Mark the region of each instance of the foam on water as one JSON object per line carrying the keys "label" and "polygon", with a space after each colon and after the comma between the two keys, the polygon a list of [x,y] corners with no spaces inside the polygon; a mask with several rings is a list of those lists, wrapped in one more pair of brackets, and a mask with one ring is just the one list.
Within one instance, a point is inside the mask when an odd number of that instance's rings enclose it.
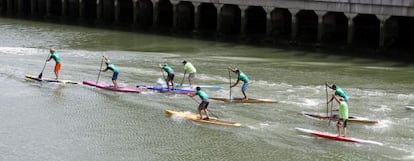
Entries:
{"label": "foam on water", "polygon": [[373,126],[363,126],[368,130],[372,130],[376,132],[382,133],[390,129],[391,127],[391,126],[395,123],[390,120],[387,120],[383,119],[385,120],[380,120],[379,123],[378,123]]}
{"label": "foam on water", "polygon": [[371,106],[369,109],[372,111],[377,112],[381,112],[383,113],[392,111],[392,109],[387,106],[389,105],[374,105],[376,106]]}
{"label": "foam on water", "polygon": [[267,121],[265,122],[259,122],[258,124],[250,125],[245,126],[253,130],[268,129],[270,126],[271,128],[271,122]]}
{"label": "foam on water", "polygon": [[233,60],[242,61],[251,61],[264,62],[271,61],[271,60],[263,58],[246,57],[230,57],[218,56],[214,56],[210,58],[215,58],[220,60],[227,59],[225,60],[230,60],[235,61]]}
{"label": "foam on water", "polygon": [[368,69],[383,70],[395,70],[395,68],[390,67],[386,67],[372,66],[366,66],[368,67],[363,67]]}
{"label": "foam on water", "polygon": [[0,53],[7,54],[20,55],[22,56],[27,55],[25,56],[34,55],[44,55],[44,53],[48,53],[49,51],[49,49],[30,48],[21,47],[0,47]]}

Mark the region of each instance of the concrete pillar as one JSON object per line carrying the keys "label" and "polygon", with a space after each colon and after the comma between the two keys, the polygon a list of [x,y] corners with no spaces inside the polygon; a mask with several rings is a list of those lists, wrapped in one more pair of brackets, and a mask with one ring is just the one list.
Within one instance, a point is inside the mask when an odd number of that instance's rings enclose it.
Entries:
{"label": "concrete pillar", "polygon": [[153,4],[153,28],[157,28],[159,23],[159,0],[152,0]]}
{"label": "concrete pillar", "polygon": [[18,1],[17,6],[18,4],[17,9],[17,13],[19,17],[23,17],[24,15],[24,4],[23,4],[25,0],[18,0],[17,3]]}
{"label": "concrete pillar", "polygon": [[385,24],[387,20],[390,16],[378,15],[376,15],[380,22],[380,29],[379,44],[379,48],[383,48],[385,44],[386,32],[386,26]]}
{"label": "concrete pillar", "polygon": [[176,29],[177,27],[178,16],[177,13],[178,2],[171,2],[173,6],[173,29]]}
{"label": "concrete pillar", "polygon": [[289,9],[290,12],[292,16],[291,19],[292,17],[291,26],[291,41],[294,42],[296,41],[297,33],[298,29],[296,15],[299,11],[298,9]]}
{"label": "concrete pillar", "polygon": [[87,3],[83,0],[79,0],[79,18],[80,20],[84,20],[85,18],[85,6],[86,4],[84,3]]}
{"label": "concrete pillar", "polygon": [[61,14],[62,18],[67,18],[69,16],[68,13],[68,4],[67,0],[61,0],[62,7],[61,5],[62,9],[61,7]]}
{"label": "concrete pillar", "polygon": [[102,12],[103,14],[103,1],[101,0],[96,0],[97,12],[97,16],[96,14],[97,20],[98,22],[102,21],[103,17]]}
{"label": "concrete pillar", "polygon": [[245,32],[247,23],[246,16],[246,11],[248,7],[249,6],[239,6],[239,7],[241,11],[241,24],[240,28],[241,26],[240,31],[242,36],[243,36],[246,34],[246,30]]}
{"label": "concrete pillar", "polygon": [[37,16],[37,12],[38,14],[37,9],[38,9],[37,6],[37,0],[32,0],[30,1],[31,5],[31,14],[30,12],[31,16]]}
{"label": "concrete pillar", "polygon": [[7,0],[7,16],[12,16],[14,12],[13,4],[13,0]]}
{"label": "concrete pillar", "polygon": [[114,0],[114,22],[115,24],[119,23],[120,15],[120,9],[121,9],[119,4],[119,0]]}
{"label": "concrete pillar", "polygon": [[51,1],[53,0],[46,0],[46,17],[51,17],[52,15],[51,10],[52,12],[52,5]]}
{"label": "concrete pillar", "polygon": [[121,0],[114,0],[114,22],[112,23],[117,24],[121,23],[120,22],[120,18],[121,8],[120,3],[119,1]]}
{"label": "concrete pillar", "polygon": [[266,14],[266,35],[270,37],[272,33],[272,28],[273,28],[272,24],[271,15],[273,8],[267,7],[269,8],[265,8]]}
{"label": "concrete pillar", "polygon": [[216,33],[219,34],[221,33],[221,11],[223,4],[214,4],[217,10],[217,16],[216,29]]}
{"label": "concrete pillar", "polygon": [[138,0],[133,0],[133,22],[134,26],[138,26],[138,20],[139,14],[138,16],[139,12],[139,4]]}
{"label": "concrete pillar", "polygon": [[317,41],[318,44],[322,42],[322,39],[325,31],[324,30],[324,23],[323,21],[324,15],[327,13],[323,11],[315,11],[315,12],[318,17],[318,26]]}
{"label": "concrete pillar", "polygon": [[193,1],[194,9],[194,27],[193,32],[197,33],[199,29],[200,15],[199,9],[200,3],[194,2]]}
{"label": "concrete pillar", "polygon": [[352,44],[354,33],[354,25],[353,20],[357,15],[358,14],[349,13],[345,13],[345,14],[348,18],[348,28],[347,43],[348,46],[351,46]]}

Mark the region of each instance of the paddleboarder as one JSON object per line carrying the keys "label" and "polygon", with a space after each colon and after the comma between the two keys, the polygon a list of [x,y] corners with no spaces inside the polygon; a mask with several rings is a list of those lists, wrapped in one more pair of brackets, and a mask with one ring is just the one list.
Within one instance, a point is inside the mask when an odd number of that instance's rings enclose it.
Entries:
{"label": "paddleboarder", "polygon": [[169,64],[162,64],[164,65],[159,64],[159,67],[164,70],[167,74],[167,78],[164,77],[165,80],[167,85],[167,89],[170,90],[170,84],[171,82],[172,90],[174,90],[174,75],[175,77],[174,70],[169,66],[167,65]]}
{"label": "paddleboarder", "polygon": [[338,136],[341,136],[341,127],[342,126],[343,135],[342,136],[345,137],[346,137],[346,132],[348,117],[348,105],[345,101],[344,98],[340,97],[338,99],[338,97],[334,95],[332,99],[327,102],[328,105],[333,99],[338,102],[339,106],[339,109],[334,111],[339,111],[339,117],[336,127],[337,125]]}
{"label": "paddleboarder", "polygon": [[[197,86],[196,89],[196,93],[193,94],[189,94],[190,97],[194,97],[194,96],[198,95],[202,101],[199,105],[198,108],[198,112],[200,116],[200,119],[207,120],[209,119],[209,116],[207,108],[209,104],[209,98],[207,94],[203,91],[202,92],[201,87]],[[206,116],[204,119],[202,116],[201,111],[204,111]]]}
{"label": "paddleboarder", "polygon": [[249,83],[249,79],[248,76],[241,71],[237,68],[233,68],[229,66],[228,69],[237,74],[238,76],[237,80],[234,84],[230,86],[230,88],[234,87],[241,81],[243,81],[243,84],[241,88],[242,94],[244,95],[244,99],[247,100],[248,98],[246,94],[246,92],[248,88]]}
{"label": "paddleboarder", "polygon": [[52,58],[55,62],[54,72],[55,74],[55,80],[58,80],[59,78],[59,74],[61,67],[61,63],[62,59],[60,58],[58,54],[55,50],[54,48],[51,48],[49,51],[51,55],[50,56],[47,60],[48,63]]}
{"label": "paddleboarder", "polygon": [[[326,86],[332,89],[333,90],[335,90],[335,95],[338,96],[342,97],[344,99],[347,104],[349,100],[349,98],[347,94],[343,89],[338,86],[334,84],[331,84],[331,85],[327,82],[326,81]],[[333,99],[332,97],[331,100]]]}
{"label": "paddleboarder", "polygon": [[117,77],[118,79],[119,71],[117,67],[115,67],[115,66],[109,58],[105,56],[103,56],[105,60],[105,64],[107,65],[106,69],[100,71],[105,72],[108,70],[112,70],[113,71],[112,80],[114,87],[114,88],[118,88]]}
{"label": "paddleboarder", "polygon": [[[194,85],[194,80],[196,76],[196,69],[193,65],[192,63],[188,62],[185,60],[182,62],[184,66],[184,78],[187,72],[189,75],[188,74],[188,79],[190,87],[192,87],[193,83]],[[182,86],[182,83],[184,82],[181,82],[180,86]]]}

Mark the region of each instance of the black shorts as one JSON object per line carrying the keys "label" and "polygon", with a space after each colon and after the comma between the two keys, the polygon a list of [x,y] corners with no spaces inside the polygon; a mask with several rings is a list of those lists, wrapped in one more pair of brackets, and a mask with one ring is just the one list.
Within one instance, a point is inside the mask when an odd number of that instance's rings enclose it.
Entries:
{"label": "black shorts", "polygon": [[175,74],[173,73],[169,73],[167,77],[167,81],[171,81],[174,80]]}
{"label": "black shorts", "polygon": [[202,101],[198,107],[198,110],[208,109],[207,108],[209,104],[209,102],[207,101]]}
{"label": "black shorts", "polygon": [[347,126],[347,123],[348,119],[346,119],[344,120],[339,118],[338,120],[338,124],[342,124],[340,123],[342,122],[344,128],[348,127]]}

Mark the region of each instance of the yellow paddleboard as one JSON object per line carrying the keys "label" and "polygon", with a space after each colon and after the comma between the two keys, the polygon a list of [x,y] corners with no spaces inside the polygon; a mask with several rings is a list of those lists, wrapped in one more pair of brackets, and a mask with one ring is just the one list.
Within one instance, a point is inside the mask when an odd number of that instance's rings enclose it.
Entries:
{"label": "yellow paddleboard", "polygon": [[234,122],[229,121],[219,120],[215,118],[211,118],[207,120],[200,119],[199,116],[200,115],[197,115],[189,113],[180,112],[169,110],[165,110],[166,114],[167,114],[170,116],[172,115],[186,119],[197,122],[202,123],[217,125],[230,126],[241,126],[241,124]]}
{"label": "yellow paddleboard", "polygon": [[32,75],[28,74],[26,75],[25,76],[25,77],[32,80],[48,82],[60,83],[69,84],[77,84],[79,83],[69,80],[57,80],[49,78],[37,78],[39,77]]}

